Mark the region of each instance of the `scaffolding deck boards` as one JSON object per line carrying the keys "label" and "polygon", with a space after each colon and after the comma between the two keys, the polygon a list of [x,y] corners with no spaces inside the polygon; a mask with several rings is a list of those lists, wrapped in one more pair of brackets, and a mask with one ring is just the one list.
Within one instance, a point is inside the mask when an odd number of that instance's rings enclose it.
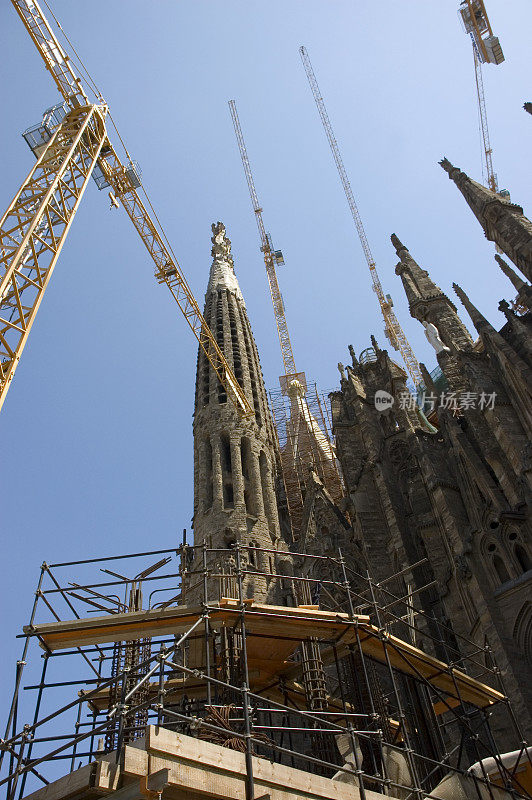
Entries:
{"label": "scaffolding deck boards", "polygon": [[[245,609],[250,665],[262,673],[262,680],[275,673],[287,678],[299,675],[300,664],[287,661],[294,651],[296,644],[310,637],[332,644],[321,653],[324,661],[334,659],[334,647],[338,656],[345,655],[350,645],[360,644],[364,654],[382,664],[389,662],[395,670],[428,682],[447,696],[484,708],[505,699],[503,694],[457,669],[448,665],[408,643],[371,625],[367,616],[356,616],[353,620],[348,614],[305,608],[273,606],[246,601]],[[24,627],[25,634],[39,637],[42,645],[51,651],[86,645],[185,633],[203,613],[202,607],[177,606],[171,608],[119,614],[49,623]],[[238,626],[242,612],[237,600],[225,599],[209,607],[209,624],[212,630]]]}
{"label": "scaffolding deck boards", "polygon": [[[162,796],[171,800],[222,797],[228,800],[242,800],[245,794],[246,767],[244,754],[218,745],[155,726],[148,726],[145,740],[135,747],[125,746],[122,766],[118,769],[108,760],[113,754],[107,755],[104,761],[88,765],[53,783],[27,796],[25,800],[66,800],[74,794],[83,800],[112,792],[118,788],[129,788],[128,797],[141,799],[147,796],[141,789],[141,780],[164,769],[168,769],[168,781]],[[358,800],[360,793],[354,782],[341,782],[276,763],[253,755],[253,770],[256,798],[267,797],[273,800]],[[367,800],[382,800],[382,795],[366,790]]]}

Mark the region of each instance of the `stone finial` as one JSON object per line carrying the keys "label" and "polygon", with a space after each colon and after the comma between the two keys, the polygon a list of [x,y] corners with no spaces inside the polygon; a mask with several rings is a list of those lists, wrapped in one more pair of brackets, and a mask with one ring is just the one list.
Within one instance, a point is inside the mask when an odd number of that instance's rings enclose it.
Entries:
{"label": "stone finial", "polygon": [[341,381],[345,381],[346,380],[345,369],[343,363],[339,361],[337,366],[341,377]]}
{"label": "stone finial", "polygon": [[515,318],[515,314],[507,301],[503,299],[499,303],[498,308],[504,315],[509,322],[513,322],[514,318]]}
{"label": "stone finial", "polygon": [[234,267],[234,262],[231,253],[231,242],[226,235],[225,225],[219,221],[211,225],[212,233],[211,241],[213,245],[211,252],[212,257],[216,260],[220,261],[224,261]]}
{"label": "stone finial", "polygon": [[371,338],[371,343],[374,350],[377,355],[381,352],[380,348],[376,339],[374,335],[372,334],[370,338]]}
{"label": "stone finial", "polygon": [[445,157],[439,162],[439,163],[442,168],[448,173],[450,178],[452,178],[452,174],[455,170],[460,172],[459,168],[454,167],[449,160]]}
{"label": "stone finial", "polygon": [[401,256],[400,255],[401,251],[404,250],[408,250],[401,242],[398,238],[395,233],[393,233],[390,238],[392,243],[396,250],[397,255]]}
{"label": "stone finial", "polygon": [[354,347],[350,344],[348,348],[352,361],[352,365],[355,370],[359,368],[359,363],[355,353]]}

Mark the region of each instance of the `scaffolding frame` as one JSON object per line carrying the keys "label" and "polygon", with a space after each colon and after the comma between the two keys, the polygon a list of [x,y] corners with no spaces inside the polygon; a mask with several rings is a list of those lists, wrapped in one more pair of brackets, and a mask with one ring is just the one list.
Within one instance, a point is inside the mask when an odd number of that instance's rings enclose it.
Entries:
{"label": "scaffolding frame", "polygon": [[289,516],[294,537],[299,537],[303,521],[305,499],[311,469],[321,481],[335,503],[339,503],[345,497],[345,489],[339,463],[336,456],[326,398],[320,396],[315,382],[304,385],[305,393],[298,397],[289,399],[287,387],[270,391],[270,405],[279,443],[283,478]]}
{"label": "scaffolding frame", "polygon": [[[45,786],[50,780],[41,770],[69,760],[71,773],[81,761],[92,762],[106,751],[97,736],[112,743],[113,755],[118,764],[126,741],[139,736],[137,719],[213,741],[229,741],[246,755],[246,800],[254,799],[253,756],[258,752],[273,760],[325,775],[348,773],[358,786],[362,800],[368,790],[419,798],[439,798],[435,789],[444,774],[468,775],[481,799],[499,800],[501,785],[514,798],[529,796],[519,783],[517,767],[530,757],[489,647],[470,646],[468,655],[446,644],[447,662],[438,661],[440,674],[425,674],[418,657],[393,632],[414,629],[428,651],[446,641],[451,631],[438,622],[435,635],[414,623],[417,617],[435,623],[422,609],[413,610],[413,594],[401,597],[390,590],[393,577],[379,584],[347,563],[340,551],[336,557],[284,552],[283,556],[328,567],[329,578],[262,572],[255,567],[259,554],[279,554],[271,549],[235,545],[230,551],[235,597],[212,599],[212,579],[219,579],[220,588],[227,587],[227,572],[212,573],[209,563],[229,552],[200,545],[42,566],[15,680],[15,686],[0,755],[0,785],[6,785],[8,800],[24,797],[28,775]],[[70,626],[91,626],[91,620],[78,612],[90,605],[120,620],[131,617],[131,592],[152,581],[147,609],[172,610],[180,596],[174,592],[199,577],[206,592],[194,618],[178,633],[153,638],[151,652],[104,675],[115,645],[108,639],[56,650],[36,616],[43,609],[55,620],[61,620],[57,600],[67,604]],[[273,620],[280,607],[262,605],[257,612],[244,591],[246,577],[252,575],[293,587],[295,598],[307,599],[316,583],[329,587],[329,604],[340,591],[344,600],[332,613],[307,603],[282,612],[308,620],[319,614],[341,619],[346,631],[329,636],[297,634],[287,671],[261,686],[254,677],[255,664],[248,659],[249,643],[258,636],[253,617],[265,607]],[[104,567],[113,581],[60,582],[57,570],[95,566],[119,559],[151,558],[156,555],[164,557],[132,579]],[[512,769],[505,766],[490,731],[489,717],[495,707],[507,713],[515,732],[518,755]],[[80,658],[92,670],[89,680],[74,671],[73,680],[48,681],[47,668],[59,658]],[[21,685],[32,641],[42,647],[43,664],[38,683]],[[478,683],[479,677],[495,685],[480,684],[492,700],[475,707],[464,699],[464,675]],[[77,697],[41,715],[45,691],[60,688],[67,695],[75,686],[83,687]],[[404,760],[409,781],[393,779],[387,770],[390,752]],[[339,736],[349,738],[352,762],[333,757]],[[320,685],[320,703],[308,703],[304,673]],[[217,627],[217,619],[227,608],[233,615],[232,626]],[[22,701],[23,690],[38,692],[32,710]],[[153,574],[176,557],[179,568],[164,574]],[[420,745],[426,735],[440,746],[437,754]],[[367,647],[368,624],[381,655]],[[285,644],[290,634],[285,620],[282,633],[271,638]],[[198,645],[202,653],[201,665],[189,656]],[[439,688],[437,678],[444,676],[454,691]],[[61,716],[68,715],[67,728],[56,729]],[[468,762],[467,750],[477,758],[474,770]],[[488,757],[496,764],[489,774],[484,765]],[[18,724],[22,709],[30,723]],[[129,644],[142,641],[141,628]],[[374,688],[377,666],[382,684]],[[292,678],[303,674],[303,687]],[[457,726],[461,735],[448,735]],[[367,699],[359,703],[356,693]]]}

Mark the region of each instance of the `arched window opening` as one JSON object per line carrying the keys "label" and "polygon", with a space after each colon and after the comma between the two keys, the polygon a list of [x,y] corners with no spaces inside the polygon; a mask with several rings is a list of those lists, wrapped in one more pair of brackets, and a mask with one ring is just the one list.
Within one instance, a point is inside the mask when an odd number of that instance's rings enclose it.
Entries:
{"label": "arched window opening", "polygon": [[213,471],[212,448],[209,438],[204,443],[205,472],[205,510],[212,508],[213,498]]}
{"label": "arched window opening", "polygon": [[226,483],[224,485],[224,506],[226,509],[230,509],[234,508],[234,493],[232,484]]}
{"label": "arched window opening", "polygon": [[251,330],[248,322],[241,307],[239,306],[241,325],[243,333],[251,387],[255,413],[256,422],[260,427],[262,424],[262,420],[257,385],[257,378],[254,367],[254,354],[251,341],[252,337]]}
{"label": "arched window opening", "polygon": [[504,562],[500,555],[497,553],[493,553],[492,560],[493,566],[501,583],[507,582],[510,578],[508,571]]}
{"label": "arched window opening", "polygon": [[251,540],[249,543],[248,556],[249,562],[253,567],[257,568],[258,564],[258,553],[253,548],[258,548],[258,542]]}
{"label": "arched window opening", "polygon": [[256,517],[257,515],[257,499],[255,493],[256,490],[251,479],[251,469],[252,453],[250,441],[244,437],[241,442],[241,450],[242,468],[244,487],[244,498],[247,514]]}
{"label": "arched window opening", "polygon": [[[221,351],[224,352],[224,339],[223,316],[223,304],[221,291],[219,290],[216,309],[216,339]],[[217,387],[218,403],[222,404],[227,402],[227,394],[222,384],[218,380]]]}
{"label": "arched window opening", "polygon": [[513,636],[519,648],[523,654],[528,664],[532,665],[532,602],[527,601],[522,607],[517,616],[513,632]]}
{"label": "arched window opening", "polygon": [[517,543],[514,549],[514,553],[517,561],[523,573],[528,571],[532,569],[532,562],[528,553],[525,549],[521,544]]}
{"label": "arched window opening", "polygon": [[223,433],[220,440],[221,446],[221,462],[222,472],[223,494],[224,508],[229,509],[234,508],[234,495],[232,469],[231,451],[229,438],[227,434]]}
{"label": "arched window opening", "polygon": [[244,479],[249,479],[249,440],[244,437],[241,441],[241,456],[242,472]]}
{"label": "arched window opening", "polygon": [[225,473],[230,474],[232,473],[231,451],[229,438],[226,434],[222,434],[221,439],[222,464],[222,468]]}
{"label": "arched window opening", "polygon": [[243,382],[242,363],[235,312],[236,302],[234,296],[227,292],[227,296],[232,347],[233,359],[233,371],[241,388],[243,388]]}
{"label": "arched window opening", "polygon": [[266,516],[271,518],[271,514],[269,514],[269,499],[268,494],[269,472],[267,459],[264,451],[261,451],[259,458],[260,475],[263,505]]}
{"label": "arched window opening", "polygon": [[203,405],[208,405],[210,401],[210,366],[208,361],[204,353],[201,353],[200,362],[202,365],[202,376],[203,398]]}

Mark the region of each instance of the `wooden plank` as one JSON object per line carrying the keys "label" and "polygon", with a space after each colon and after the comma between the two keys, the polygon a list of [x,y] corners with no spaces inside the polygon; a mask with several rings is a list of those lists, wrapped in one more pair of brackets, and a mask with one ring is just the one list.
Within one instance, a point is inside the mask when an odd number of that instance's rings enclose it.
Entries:
{"label": "wooden plank", "polygon": [[454,709],[460,705],[460,701],[455,698],[447,697],[446,696],[445,701],[439,701],[433,704],[433,710],[435,715],[438,716],[449,711],[450,709]]}
{"label": "wooden plank", "polygon": [[[312,608],[271,606],[252,602],[246,608],[246,627],[249,638],[249,656],[285,660],[292,653],[299,642],[311,636],[325,641],[339,640],[339,654],[345,655],[347,643],[356,643],[356,626],[360,637],[363,653],[385,665],[387,655],[394,669],[414,677],[422,676],[447,695],[459,699],[454,682],[458,685],[461,699],[478,707],[485,707],[504,700],[503,694],[456,669],[450,674],[447,665],[410,644],[392,635],[387,635],[385,648],[377,628],[371,625],[367,616],[359,616],[354,623],[347,614],[316,610]],[[39,634],[44,644],[52,650],[77,646],[140,638],[147,636],[175,635],[190,629],[201,613],[201,608],[181,606],[162,610],[133,612],[102,617],[45,624],[23,629],[28,633]],[[222,606],[211,611],[210,624],[213,630],[237,624],[241,614],[237,600],[225,599]],[[192,641],[193,664],[200,667],[203,663],[203,636]],[[284,675],[297,674],[298,666],[287,666]],[[332,651],[322,654],[325,661],[332,658]]]}
{"label": "wooden plank", "polygon": [[[246,773],[244,754],[162,728],[148,726],[146,746],[150,756],[150,772],[166,767],[170,769],[170,786],[206,797],[223,797],[229,800],[242,800]],[[253,771],[256,795],[269,794],[273,800],[295,800],[299,798],[334,800],[359,800],[359,791],[355,786],[339,782],[253,756]],[[367,790],[368,800],[382,800],[382,795]]]}
{"label": "wooden plank", "polygon": [[148,755],[145,749],[142,749],[136,746],[125,745],[122,761],[122,766],[121,770],[123,775],[130,776],[144,776],[148,775]]}
{"label": "wooden plank", "polygon": [[175,607],[169,609],[135,612],[63,621],[32,626],[24,626],[23,631],[29,635],[39,635],[49,649],[54,650],[109,642],[131,640],[148,636],[171,635],[184,632],[194,624],[202,612],[199,608]]}
{"label": "wooden plank", "polygon": [[94,787],[100,791],[106,793],[115,791],[118,789],[120,774],[120,768],[113,759],[112,762],[103,758],[97,763]]}
{"label": "wooden plank", "polygon": [[93,773],[96,771],[96,764],[92,763],[84,766],[70,773],[26,796],[23,800],[64,800],[80,793],[87,791],[91,786]]}
{"label": "wooden plank", "polygon": [[[448,665],[436,658],[425,653],[413,645],[388,634],[386,649],[392,666],[404,673],[418,677],[418,672],[433,685],[458,699],[455,684],[455,680],[459,688],[461,698],[466,702],[470,702],[478,707],[484,707],[503,700],[504,695],[461,671],[453,668],[454,681],[449,671]],[[374,626],[364,625],[361,631],[362,648],[364,652],[382,663],[386,663],[386,652],[377,630]]]}
{"label": "wooden plank", "polygon": [[[100,644],[116,641],[131,640],[149,636],[159,636],[183,633],[195,623],[202,612],[201,607],[179,607],[142,611],[63,621],[23,627],[24,633],[39,636],[50,650],[64,649],[78,646]],[[298,639],[311,635],[324,638],[336,638],[345,628],[353,625],[347,614],[299,608],[259,605],[254,603],[247,606],[246,621],[256,633]],[[238,622],[240,613],[237,601],[230,601],[225,606],[211,610],[210,619],[211,627],[215,629],[225,625],[232,626]],[[363,622],[370,618],[360,616],[359,620]]]}

